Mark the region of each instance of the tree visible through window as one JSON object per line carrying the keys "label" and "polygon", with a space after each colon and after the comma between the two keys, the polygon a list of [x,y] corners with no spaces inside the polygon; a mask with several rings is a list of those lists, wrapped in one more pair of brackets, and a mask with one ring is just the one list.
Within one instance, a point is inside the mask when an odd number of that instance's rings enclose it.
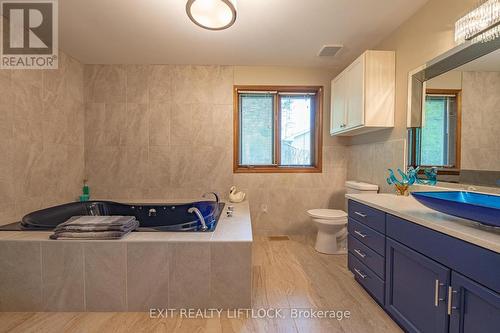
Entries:
{"label": "tree visible through window", "polygon": [[312,96],[308,95],[290,96],[282,95],[280,99],[281,107],[281,164],[289,166],[311,166],[313,162],[312,157],[313,152],[311,147],[313,131],[311,126],[312,112]]}
{"label": "tree visible through window", "polygon": [[321,166],[321,87],[235,87],[235,157],[234,168],[235,172],[321,172]]}

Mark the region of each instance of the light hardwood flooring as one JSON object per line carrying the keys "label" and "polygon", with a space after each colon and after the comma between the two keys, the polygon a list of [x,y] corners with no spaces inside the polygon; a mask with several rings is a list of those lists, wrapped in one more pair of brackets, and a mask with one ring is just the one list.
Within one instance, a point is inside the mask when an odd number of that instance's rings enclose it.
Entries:
{"label": "light hardwood flooring", "polygon": [[[283,319],[260,319],[234,318],[226,313],[222,316],[206,319],[184,319],[178,314],[172,318],[151,319],[147,313],[0,313],[0,332],[193,332],[340,332],[351,333],[402,332],[399,328],[388,316],[354,280],[346,265],[346,255],[336,256],[319,254],[313,250],[311,237],[293,237],[289,240],[271,240],[266,237],[259,237],[254,240],[253,251],[253,308],[282,308],[287,317]],[[294,319],[289,316],[291,308],[334,310],[350,311],[351,315],[349,319]]]}

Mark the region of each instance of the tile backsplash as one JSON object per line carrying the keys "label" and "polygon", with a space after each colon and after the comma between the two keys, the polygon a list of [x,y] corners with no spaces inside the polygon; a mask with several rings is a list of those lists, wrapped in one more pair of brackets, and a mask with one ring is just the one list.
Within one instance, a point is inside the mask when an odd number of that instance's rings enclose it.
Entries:
{"label": "tile backsplash", "polygon": [[398,168],[405,171],[405,153],[406,141],[403,139],[395,139],[389,141],[373,143],[369,143],[349,146],[349,156],[347,178],[375,184],[379,186],[381,192],[394,192],[394,188],[385,181],[388,176],[388,168],[395,170]]}

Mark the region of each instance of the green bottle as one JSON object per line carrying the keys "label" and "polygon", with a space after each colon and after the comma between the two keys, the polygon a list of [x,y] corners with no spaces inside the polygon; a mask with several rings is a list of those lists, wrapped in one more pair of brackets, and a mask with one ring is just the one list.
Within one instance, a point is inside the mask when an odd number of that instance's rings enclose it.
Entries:
{"label": "green bottle", "polygon": [[88,185],[87,186],[87,181],[85,178],[83,182],[82,194],[79,198],[81,203],[89,200],[90,198],[90,189]]}

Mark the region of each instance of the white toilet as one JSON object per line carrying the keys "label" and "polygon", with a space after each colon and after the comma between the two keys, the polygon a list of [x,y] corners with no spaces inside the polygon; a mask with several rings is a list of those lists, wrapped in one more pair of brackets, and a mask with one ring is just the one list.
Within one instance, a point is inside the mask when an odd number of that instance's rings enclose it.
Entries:
{"label": "white toilet", "polygon": [[[325,209],[313,209],[307,211],[307,214],[312,217],[312,220],[318,229],[317,239],[316,240],[315,249],[319,252],[327,254],[343,254],[347,253],[347,213],[341,210]],[[379,189],[377,185],[354,181],[347,181],[345,184],[347,193],[377,193]]]}

